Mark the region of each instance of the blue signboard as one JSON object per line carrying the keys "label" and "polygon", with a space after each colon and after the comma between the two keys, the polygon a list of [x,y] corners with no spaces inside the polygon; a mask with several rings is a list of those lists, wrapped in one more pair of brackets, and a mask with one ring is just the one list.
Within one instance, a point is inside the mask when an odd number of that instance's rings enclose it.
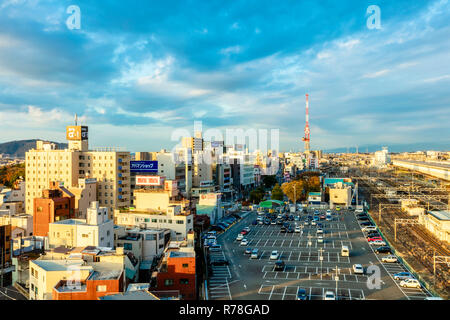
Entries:
{"label": "blue signboard", "polygon": [[158,172],[158,161],[130,161],[130,172],[140,172],[153,173]]}

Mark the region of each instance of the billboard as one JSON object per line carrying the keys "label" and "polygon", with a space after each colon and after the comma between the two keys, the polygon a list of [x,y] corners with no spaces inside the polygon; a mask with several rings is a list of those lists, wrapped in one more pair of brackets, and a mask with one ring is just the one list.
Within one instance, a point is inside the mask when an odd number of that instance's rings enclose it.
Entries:
{"label": "billboard", "polygon": [[136,185],[139,186],[161,186],[163,181],[164,181],[164,177],[156,176],[136,176]]}
{"label": "billboard", "polygon": [[211,143],[211,147],[214,148],[224,147],[223,146],[223,141],[212,141]]}
{"label": "billboard", "polygon": [[130,172],[152,173],[157,173],[158,171],[158,161],[130,161]]}
{"label": "billboard", "polygon": [[76,141],[87,140],[88,138],[88,127],[86,126],[67,126],[66,129],[66,139],[72,141]]}

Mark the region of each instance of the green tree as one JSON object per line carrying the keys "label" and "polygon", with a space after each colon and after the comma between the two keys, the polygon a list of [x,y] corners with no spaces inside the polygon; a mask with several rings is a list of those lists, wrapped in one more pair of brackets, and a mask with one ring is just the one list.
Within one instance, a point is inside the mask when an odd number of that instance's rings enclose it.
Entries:
{"label": "green tree", "polygon": [[283,192],[281,188],[278,183],[277,183],[272,190],[272,194],[271,198],[272,200],[276,200],[283,201]]}
{"label": "green tree", "polygon": [[266,175],[264,176],[263,177],[263,183],[265,188],[269,189],[273,187],[277,182],[276,176],[274,175]]}
{"label": "green tree", "polygon": [[265,193],[260,191],[262,190],[258,189],[257,189],[250,191],[250,201],[255,204],[260,203],[262,201],[264,194]]}

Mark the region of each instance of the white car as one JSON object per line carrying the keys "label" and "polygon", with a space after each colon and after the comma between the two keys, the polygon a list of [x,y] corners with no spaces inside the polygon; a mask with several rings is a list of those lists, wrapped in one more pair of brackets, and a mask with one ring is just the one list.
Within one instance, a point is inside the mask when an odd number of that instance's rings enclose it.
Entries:
{"label": "white car", "polygon": [[316,221],[312,220],[314,221],[311,221],[311,225],[314,226],[316,225]]}
{"label": "white car", "polygon": [[316,230],[316,234],[323,234],[323,229],[319,228]]}
{"label": "white car", "polygon": [[331,215],[331,211],[329,208],[326,212],[326,214]]}
{"label": "white car", "polygon": [[377,229],[377,227],[373,226],[366,226],[362,228],[362,230],[363,232],[368,231],[376,231]]}
{"label": "white car", "polygon": [[336,300],[336,297],[333,291],[326,291],[323,298],[325,300]]}
{"label": "white car", "polygon": [[323,243],[323,236],[321,235],[319,235],[317,239],[318,244],[319,243]]}
{"label": "white car", "polygon": [[364,274],[364,269],[362,265],[360,264],[354,264],[352,268],[353,269],[353,273],[356,274]]}
{"label": "white car", "polygon": [[308,226],[309,224],[308,220],[307,222],[306,220],[304,223],[305,226]]}
{"label": "white car", "polygon": [[419,288],[421,287],[420,282],[416,279],[405,279],[400,282],[400,286],[402,287],[413,288]]}
{"label": "white car", "polygon": [[248,244],[248,240],[244,238],[244,240],[243,238],[240,244],[240,246],[247,246]]}
{"label": "white car", "polygon": [[277,260],[279,256],[278,251],[274,250],[276,251],[272,251],[269,259],[272,260]]}
{"label": "white car", "polygon": [[244,235],[242,234],[238,234],[237,238],[235,239],[238,241],[242,241],[240,240],[244,239]]}
{"label": "white car", "polygon": [[389,255],[382,257],[381,261],[383,262],[392,263],[398,262],[398,258],[394,255]]}
{"label": "white car", "polygon": [[296,233],[300,233],[301,232],[301,228],[298,226],[296,226],[294,232]]}
{"label": "white car", "polygon": [[246,227],[242,229],[246,231],[249,232],[250,232],[250,227]]}
{"label": "white car", "polygon": [[385,246],[387,245],[386,242],[385,242],[381,240],[376,240],[378,241],[373,241],[369,242],[369,244],[374,245],[381,246]]}

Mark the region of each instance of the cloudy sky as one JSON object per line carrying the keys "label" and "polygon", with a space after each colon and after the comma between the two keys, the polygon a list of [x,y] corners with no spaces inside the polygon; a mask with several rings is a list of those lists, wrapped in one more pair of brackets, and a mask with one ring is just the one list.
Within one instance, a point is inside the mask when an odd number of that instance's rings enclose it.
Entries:
{"label": "cloudy sky", "polygon": [[[424,1],[373,1],[357,0],[334,1],[208,0],[148,1],[0,0],[0,142],[36,138],[65,141],[65,125],[72,125],[75,112],[89,126],[90,146],[121,146],[130,151],[149,151],[172,147],[171,134],[175,129],[186,128],[192,132],[194,121],[202,121],[204,130],[210,128],[279,129],[281,150],[304,150],[300,138],[303,134],[305,93],[310,95],[311,146],[314,150],[360,145],[390,145],[420,142],[432,147],[450,141],[450,0]],[[376,4],[381,9],[381,29],[367,28],[367,7]],[[69,29],[65,21],[72,15],[66,11],[73,4],[81,10],[81,29]]]}

